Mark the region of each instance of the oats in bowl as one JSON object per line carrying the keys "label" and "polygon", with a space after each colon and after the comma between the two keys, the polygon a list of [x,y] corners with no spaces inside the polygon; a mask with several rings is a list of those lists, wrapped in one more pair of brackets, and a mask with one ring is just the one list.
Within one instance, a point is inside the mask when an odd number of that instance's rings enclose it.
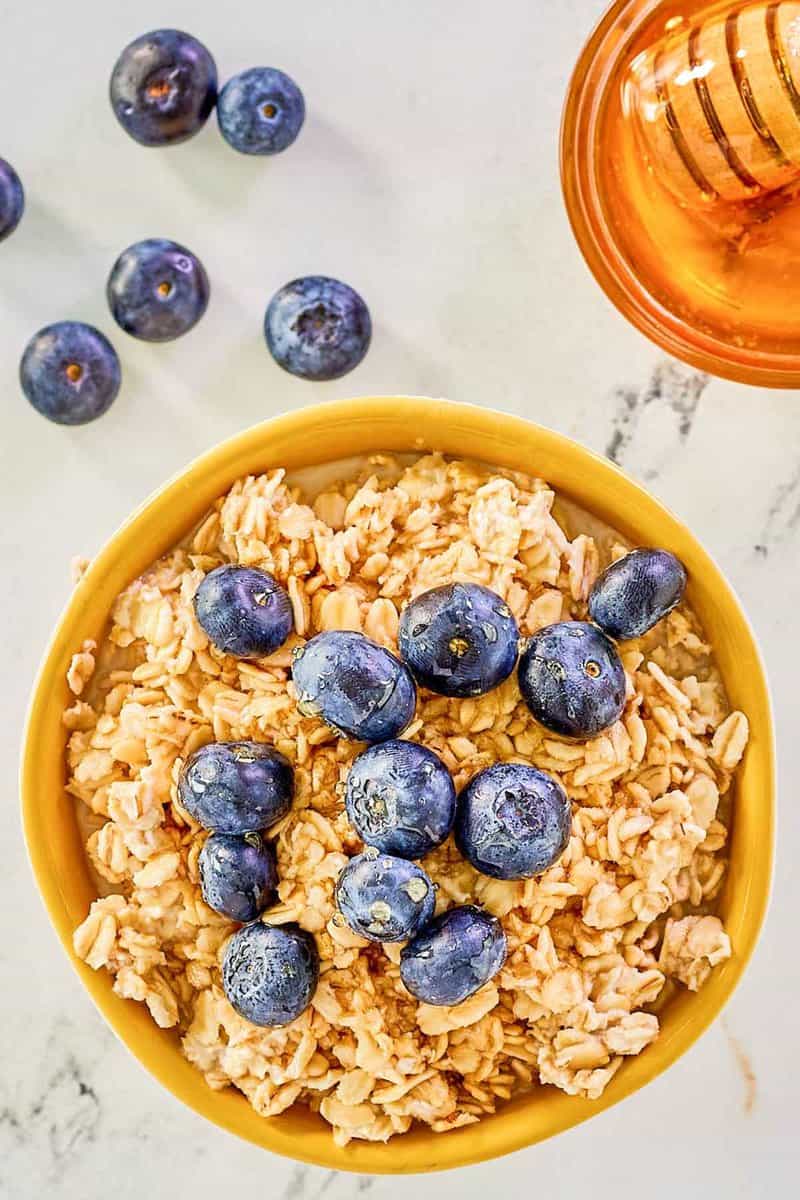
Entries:
{"label": "oats in bowl", "polygon": [[[185,1053],[214,1088],[237,1086],[263,1116],[274,1116],[296,1103],[308,1105],[331,1124],[339,1145],[355,1138],[383,1141],[421,1121],[437,1132],[474,1122],[516,1093],[546,1084],[594,1099],[628,1056],[640,1053],[659,1035],[658,1008],[675,985],[697,989],[732,949],[714,906],[725,875],[731,779],[747,745],[748,719],[730,710],[704,634],[684,603],[646,634],[618,647],[626,677],[625,709],[609,729],[584,741],[562,739],[535,722],[521,697],[516,672],[483,696],[454,698],[420,688],[412,724],[401,734],[439,755],[460,792],[478,772],[498,762],[524,762],[555,777],[572,801],[572,834],[561,858],[535,878],[508,881],[481,874],[462,857],[451,838],[426,855],[421,866],[437,887],[437,914],[460,904],[481,907],[501,921],[509,953],[499,973],[468,999],[452,1007],[418,1002],[400,981],[400,944],[377,944],[352,932],[336,909],[334,891],[342,869],[365,848],[345,814],[344,782],[362,744],[343,739],[297,702],[291,677],[292,652],[321,631],[350,631],[396,653],[401,612],[413,597],[453,582],[481,584],[501,597],[525,638],[558,621],[586,621],[589,593],[601,569],[627,551],[613,534],[576,508],[558,502],[544,481],[431,455],[407,463],[379,455],[326,481],[287,481],[282,471],[241,479],[213,508],[187,542],[157,562],[118,597],[104,641],[81,646],[70,668],[68,787],[84,809],[88,852],[101,893],[75,934],[75,950],[92,968],[110,970],[118,995],[146,1003],[157,1025],[178,1030]],[[207,835],[180,805],[177,786],[184,761],[212,742],[266,742],[294,765],[294,807],[264,834],[276,851],[279,899],[263,916],[270,925],[298,925],[316,939],[321,975],[310,1008],[281,1028],[260,1028],[239,1015],[222,991],[221,962],[236,924],[202,901],[198,861]],[[291,603],[294,632],[268,657],[238,660],[216,650],[197,620],[192,601],[203,578],[227,562],[268,572],[282,585]]]}

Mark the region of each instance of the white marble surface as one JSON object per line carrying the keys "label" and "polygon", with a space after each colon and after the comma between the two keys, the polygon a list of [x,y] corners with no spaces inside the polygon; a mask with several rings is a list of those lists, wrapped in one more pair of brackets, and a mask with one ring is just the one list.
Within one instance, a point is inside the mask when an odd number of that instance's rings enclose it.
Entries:
{"label": "white marble surface", "polygon": [[[3,382],[2,497],[4,679],[0,741],[5,769],[0,821],[0,1195],[18,1200],[253,1195],[292,1200],[354,1196],[434,1198],[444,1187],[470,1198],[485,1194],[663,1198],[787,1194],[798,1169],[798,871],[796,696],[800,661],[794,623],[800,602],[800,396],[711,381],[666,360],[613,312],[588,274],[568,232],[557,176],[557,129],[567,74],[603,0],[463,0],[459,5],[421,0],[308,0],[301,4],[150,2],[135,5],[30,0],[2,6],[2,153],[15,163],[28,188],[28,213],[17,234],[0,248],[0,367]],[[91,555],[135,504],[196,453],[256,420],[315,401],[371,391],[440,394],[523,414],[608,452],[677,511],[705,541],[739,590],[762,639],[774,686],[781,759],[781,826],[774,901],[759,952],[725,1016],[682,1061],[642,1093],[552,1143],[443,1179],[369,1180],[298,1167],[231,1139],[184,1110],[138,1067],[104,1027],[58,947],[33,888],[18,824],[15,767],[27,692],[46,638],[68,592],[68,561],[75,552]],[[104,303],[104,277],[117,252],[135,238],[173,235],[203,256],[214,284],[210,310],[197,332],[170,346],[147,346],[118,335],[125,387],[112,413],[94,426],[72,432],[47,424],[25,405],[15,381],[19,352],[36,327],[62,317],[86,318],[115,334]],[[141,150],[118,130],[106,101],[107,76],[117,52],[133,35],[169,22],[190,29],[213,49],[223,77],[254,63],[269,62],[293,73],[306,91],[309,123],[295,149],[271,162],[246,161],[224,147],[213,126],[173,151]],[[360,370],[339,383],[311,386],[280,373],[265,352],[259,327],[266,299],[286,279],[316,270],[342,276],[364,292],[375,316],[374,346]],[[757,1083],[751,1112],[736,1046],[749,1058]]]}

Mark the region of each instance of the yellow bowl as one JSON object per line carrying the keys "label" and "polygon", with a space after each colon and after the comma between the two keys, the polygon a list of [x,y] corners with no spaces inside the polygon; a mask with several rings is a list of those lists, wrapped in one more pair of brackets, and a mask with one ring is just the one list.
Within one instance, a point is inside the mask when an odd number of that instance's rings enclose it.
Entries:
{"label": "yellow bowl", "polygon": [[[97,1007],[131,1052],[175,1096],[217,1125],[271,1151],[326,1167],[368,1173],[402,1173],[445,1169],[486,1160],[544,1139],[577,1124],[630,1095],[673,1063],[716,1018],[741,976],[753,950],[766,909],[772,869],[774,797],[773,729],[765,674],[753,634],[731,588],[692,534],[654,499],[611,464],[561,436],[509,415],[438,400],[382,397],[324,404],[274,419],[232,438],[194,462],[146,502],[108,542],[75,590],[55,632],[35,686],[24,744],[21,781],[25,833],[36,880],[60,940]],[[709,632],[732,704],[748,712],[753,736],[738,781],[728,883],[720,904],[735,952],[698,995],[683,991],[664,1008],[660,1039],[639,1056],[625,1063],[600,1100],[591,1102],[545,1087],[510,1103],[474,1126],[442,1135],[420,1129],[383,1145],[358,1142],[340,1150],[322,1119],[298,1110],[270,1120],[259,1117],[237,1090],[214,1092],[182,1055],[176,1034],[157,1029],[144,1006],[116,997],[106,971],[95,973],[74,957],[71,938],[95,895],[70,799],[64,792],[64,732],[60,717],[68,697],[64,676],[71,656],[85,638],[101,638],[116,594],[132,579],[177,542],[237,477],[283,465],[289,470],[371,451],[418,451],[434,449],[541,476],[636,543],[671,548],[689,569],[689,599]]]}

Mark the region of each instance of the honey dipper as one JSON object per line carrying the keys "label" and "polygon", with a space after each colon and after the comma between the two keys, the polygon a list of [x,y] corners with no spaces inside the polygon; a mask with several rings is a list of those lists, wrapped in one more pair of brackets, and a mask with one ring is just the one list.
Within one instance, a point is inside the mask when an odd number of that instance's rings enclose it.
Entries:
{"label": "honey dipper", "polygon": [[625,104],[636,114],[644,150],[654,171],[679,196],[690,203],[724,200],[735,202],[759,198],[800,178],[800,3],[788,0],[740,5],[712,13],[705,21],[681,23],[658,43],[635,58],[625,88]]}

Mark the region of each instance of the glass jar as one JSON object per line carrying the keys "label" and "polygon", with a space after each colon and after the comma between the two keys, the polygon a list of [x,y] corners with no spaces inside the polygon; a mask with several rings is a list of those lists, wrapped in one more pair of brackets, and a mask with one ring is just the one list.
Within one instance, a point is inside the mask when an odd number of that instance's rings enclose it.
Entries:
{"label": "glass jar", "polygon": [[572,227],[591,271],[619,310],[656,344],[700,369],[747,383],[783,387],[800,387],[800,2],[744,0],[737,4],[690,0],[616,0],[605,14],[582,53],[570,85],[563,119],[561,145],[562,182]]}

